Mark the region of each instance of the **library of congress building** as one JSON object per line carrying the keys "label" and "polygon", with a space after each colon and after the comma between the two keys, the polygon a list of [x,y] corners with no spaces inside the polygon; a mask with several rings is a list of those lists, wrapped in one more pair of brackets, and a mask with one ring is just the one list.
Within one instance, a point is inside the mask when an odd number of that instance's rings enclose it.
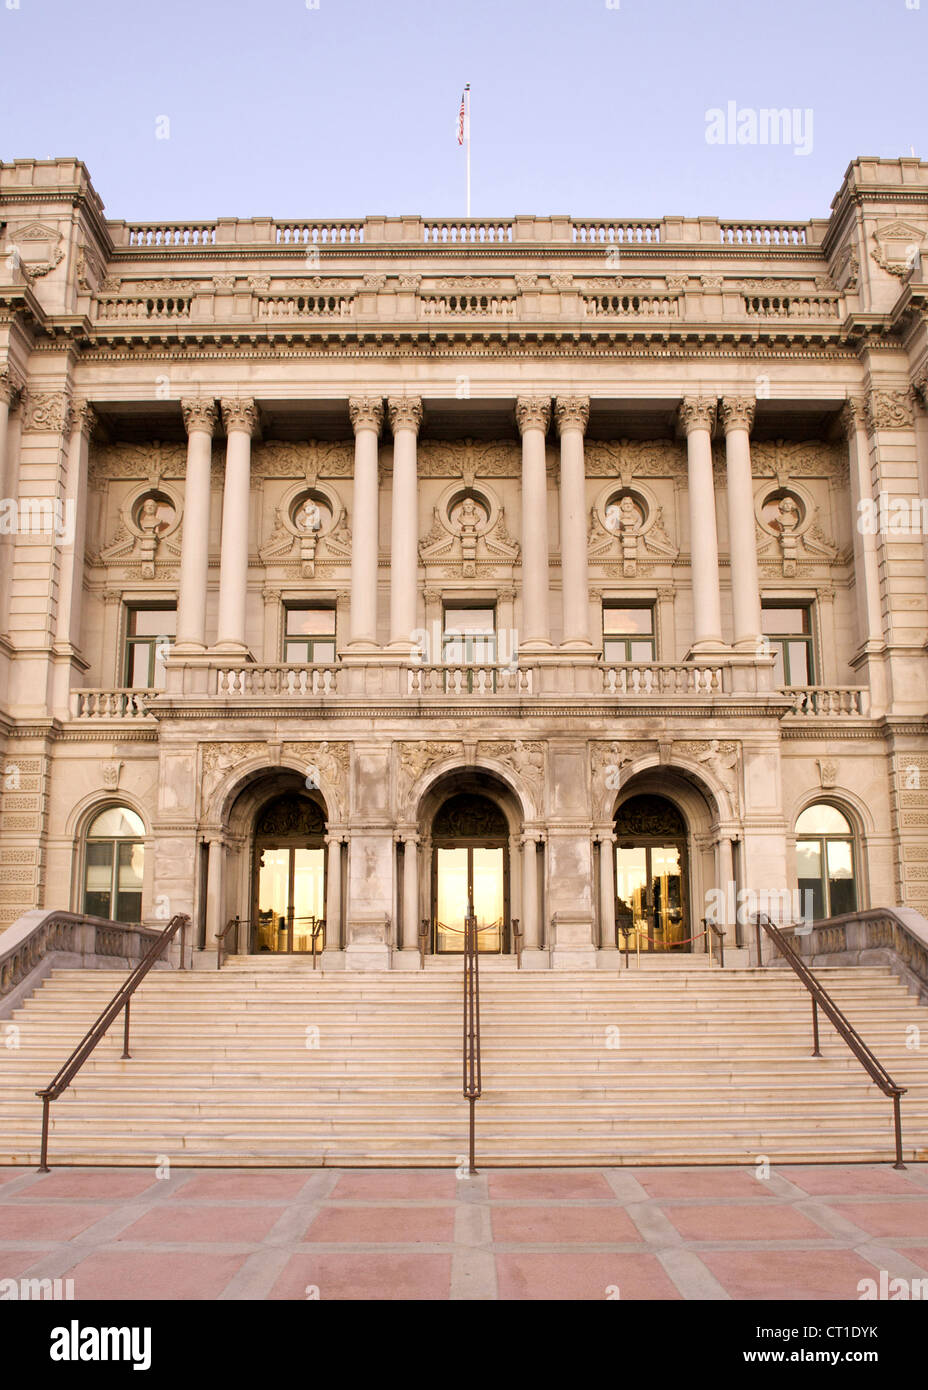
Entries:
{"label": "library of congress building", "polygon": [[776,920],[829,919],[875,907],[928,907],[928,162],[860,157],[849,166],[826,219],[771,224],[712,217],[291,220],[260,218],[136,224],[110,218],[80,161],[15,159],[0,166],[0,927],[49,908],[150,927],[189,913],[196,947],[246,955],[320,949],[330,970],[411,969],[425,953],[458,953],[469,903],[487,953],[523,953],[525,968],[617,967],[624,952],[705,951],[716,923],[733,953],[746,944],[744,904],[773,902]]}

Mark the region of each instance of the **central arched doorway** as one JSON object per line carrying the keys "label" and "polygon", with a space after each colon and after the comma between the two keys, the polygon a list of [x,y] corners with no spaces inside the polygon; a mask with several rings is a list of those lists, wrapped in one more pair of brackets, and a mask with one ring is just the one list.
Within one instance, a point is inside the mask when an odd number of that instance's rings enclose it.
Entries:
{"label": "central arched doorway", "polygon": [[617,809],[615,817],[616,851],[616,922],[619,946],[634,951],[691,951],[689,923],[687,829],[679,808],[667,798],[652,794],[640,794],[631,797]]}
{"label": "central arched doorway", "polygon": [[464,920],[468,905],[472,904],[478,927],[478,945],[481,952],[504,953],[510,949],[509,824],[498,803],[479,793],[470,791],[452,795],[440,805],[432,824],[432,876],[431,891],[432,951],[443,954],[462,953]]}
{"label": "central arched doorway", "polygon": [[316,952],[325,947],[326,853],[325,844],[326,822],[324,809],[310,796],[292,791],[274,797],[259,810],[255,821],[253,858],[250,951],[278,953],[312,951],[314,935]]}

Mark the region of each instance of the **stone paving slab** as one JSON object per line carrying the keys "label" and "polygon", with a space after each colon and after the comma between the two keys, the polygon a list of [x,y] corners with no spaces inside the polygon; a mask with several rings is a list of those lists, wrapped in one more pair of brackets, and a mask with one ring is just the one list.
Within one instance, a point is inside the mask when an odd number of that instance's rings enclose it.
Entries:
{"label": "stone paving slab", "polygon": [[8,1169],[0,1171],[0,1279],[72,1279],[75,1300],[515,1300],[858,1300],[861,1279],[928,1279],[928,1164],[897,1172],[887,1165],[773,1167],[766,1178],[734,1167],[489,1170],[467,1179],[445,1170],[176,1170],[167,1177],[136,1169],[62,1168],[45,1175]]}

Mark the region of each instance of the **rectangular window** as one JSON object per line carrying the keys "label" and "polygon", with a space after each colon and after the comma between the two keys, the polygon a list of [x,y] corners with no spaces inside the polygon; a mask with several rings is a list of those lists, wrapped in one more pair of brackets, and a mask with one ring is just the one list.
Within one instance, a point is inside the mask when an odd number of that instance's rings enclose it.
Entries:
{"label": "rectangular window", "polygon": [[288,605],[285,610],[284,660],[285,664],[332,664],[336,658],[336,609],[331,606]]}
{"label": "rectangular window", "polygon": [[815,668],[810,603],[792,603],[764,602],[762,609],[762,631],[776,660],[775,669],[775,684],[781,687],[807,687],[815,684]]}
{"label": "rectangular window", "polygon": [[655,606],[650,603],[629,604],[617,601],[603,603],[603,641],[604,659],[609,662],[626,663],[653,663],[656,659]]}
{"label": "rectangular window", "polygon": [[497,658],[495,618],[495,607],[484,607],[448,606],[443,609],[442,660],[445,665],[495,665]]}
{"label": "rectangular window", "polygon": [[126,636],[125,683],[127,688],[144,689],[164,689],[164,660],[169,653],[176,633],[176,608],[172,606],[140,606],[128,608]]}

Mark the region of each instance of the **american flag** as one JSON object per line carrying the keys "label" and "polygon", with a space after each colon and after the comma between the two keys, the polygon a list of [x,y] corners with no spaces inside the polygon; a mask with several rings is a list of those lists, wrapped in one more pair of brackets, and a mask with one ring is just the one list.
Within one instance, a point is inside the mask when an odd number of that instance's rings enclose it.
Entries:
{"label": "american flag", "polygon": [[458,122],[458,144],[463,146],[465,138],[466,104],[466,93],[462,93]]}

